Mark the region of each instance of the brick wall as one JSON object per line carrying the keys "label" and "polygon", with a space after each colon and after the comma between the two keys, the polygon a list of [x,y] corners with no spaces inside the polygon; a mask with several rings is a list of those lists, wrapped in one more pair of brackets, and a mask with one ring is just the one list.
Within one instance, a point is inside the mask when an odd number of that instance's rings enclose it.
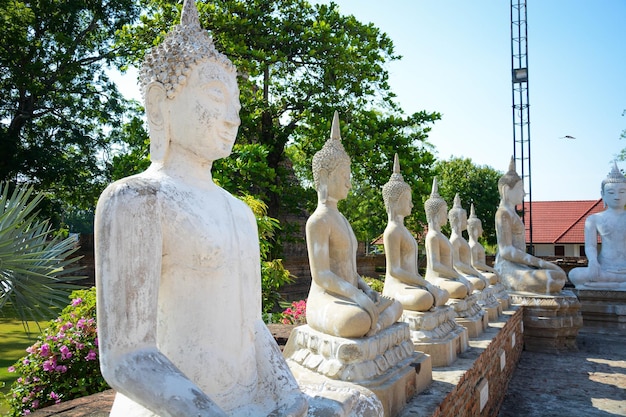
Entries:
{"label": "brick wall", "polygon": [[[523,310],[521,307],[512,315],[495,337],[474,363],[472,367],[466,371],[455,388],[446,396],[431,417],[457,417],[484,416],[497,417],[501,405],[504,399],[508,385],[518,362],[523,348],[523,341],[522,326]],[[501,370],[501,356],[503,352],[505,356],[505,367]],[[486,401],[481,412],[481,390]],[[516,344],[511,343],[514,337]],[[484,396],[488,391],[488,397]]]}

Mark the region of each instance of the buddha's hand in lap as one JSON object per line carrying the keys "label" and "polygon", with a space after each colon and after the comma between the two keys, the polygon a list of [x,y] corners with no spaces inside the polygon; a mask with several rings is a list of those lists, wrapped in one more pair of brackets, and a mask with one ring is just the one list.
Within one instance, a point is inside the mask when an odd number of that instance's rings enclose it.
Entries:
{"label": "buddha's hand in lap", "polygon": [[359,290],[355,301],[359,304],[358,305],[366,311],[370,317],[371,321],[372,321],[371,328],[374,329],[378,321],[379,317],[379,310],[377,306],[375,301],[367,294],[363,291]]}
{"label": "buddha's hand in lap", "polygon": [[393,298],[389,297],[382,295],[384,296],[377,297],[379,298],[377,303],[379,313],[383,311],[393,304],[395,300]]}

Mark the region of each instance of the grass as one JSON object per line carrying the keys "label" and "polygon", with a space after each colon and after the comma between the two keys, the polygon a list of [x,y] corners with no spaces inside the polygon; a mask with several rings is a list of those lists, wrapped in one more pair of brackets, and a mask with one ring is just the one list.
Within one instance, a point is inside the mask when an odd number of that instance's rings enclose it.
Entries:
{"label": "grass", "polygon": [[[8,367],[13,365],[18,359],[26,355],[25,349],[34,343],[40,332],[36,322],[27,322],[31,333],[27,333],[21,321],[14,318],[0,318],[0,415],[5,415],[8,411],[8,406],[3,395],[9,392],[11,384],[19,377],[14,373],[8,373]],[[47,326],[47,322],[39,322],[42,329]]]}

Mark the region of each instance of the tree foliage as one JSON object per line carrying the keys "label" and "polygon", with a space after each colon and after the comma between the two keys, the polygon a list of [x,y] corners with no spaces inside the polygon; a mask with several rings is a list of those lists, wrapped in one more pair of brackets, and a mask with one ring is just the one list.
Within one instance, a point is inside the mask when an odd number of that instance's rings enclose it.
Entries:
{"label": "tree foliage", "polygon": [[0,180],[28,183],[48,192],[51,199],[84,209],[92,207],[101,189],[103,180],[102,155],[109,147],[108,131],[120,124],[125,102],[106,73],[106,67],[120,51],[113,45],[115,32],[135,18],[138,11],[134,0],[107,2],[95,0],[40,0],[35,2],[15,0],[0,2]]}
{"label": "tree foliage", "polygon": [[477,217],[481,220],[484,231],[483,240],[490,244],[496,244],[495,223],[495,215],[500,199],[497,186],[498,180],[504,174],[488,166],[475,165],[470,158],[451,157],[448,161],[438,161],[435,166],[435,173],[438,177],[439,193],[448,204],[448,209],[452,207],[455,195],[459,193],[463,207],[467,212],[469,218],[470,212],[470,204],[474,204]]}
{"label": "tree foliage", "polygon": [[[239,151],[264,153],[267,166],[262,169],[268,176],[255,178],[261,194],[268,203],[270,215],[277,216],[304,208],[302,196],[315,195],[297,188],[293,171],[298,179],[305,182],[310,176],[310,163],[312,156],[329,136],[332,115],[335,110],[339,111],[343,126],[345,147],[352,157],[355,189],[379,189],[390,172],[390,161],[396,151],[405,159],[407,171],[417,176],[428,170],[434,160],[426,145],[427,124],[439,119],[439,114],[422,112],[409,116],[403,116],[390,89],[386,64],[399,58],[389,37],[373,25],[360,23],[355,17],[342,15],[336,4],[312,5],[305,0],[249,1],[226,0],[219,2],[200,2],[198,6],[202,25],[212,32],[217,48],[232,59],[239,71],[242,107],[238,143],[243,146]],[[124,64],[139,66],[147,49],[161,41],[172,25],[179,22],[180,4],[169,0],[150,0],[139,24],[125,26],[120,43],[133,52]],[[359,212],[367,212],[374,209],[367,203]],[[364,231],[375,227],[368,225],[357,229]],[[213,170],[219,176],[219,164]]]}

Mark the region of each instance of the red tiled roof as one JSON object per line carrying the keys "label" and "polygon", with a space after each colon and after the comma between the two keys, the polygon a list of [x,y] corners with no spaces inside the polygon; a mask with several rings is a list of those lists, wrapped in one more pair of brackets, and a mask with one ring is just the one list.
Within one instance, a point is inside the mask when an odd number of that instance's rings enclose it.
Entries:
{"label": "red tiled roof", "polygon": [[[532,203],[533,243],[536,244],[547,243],[551,244],[584,243],[584,225],[586,218],[590,215],[604,210],[602,200],[596,200],[568,201],[536,201]],[[526,241],[530,242],[530,235],[528,227],[526,230]],[[524,202],[524,208],[528,209],[529,202]]]}

